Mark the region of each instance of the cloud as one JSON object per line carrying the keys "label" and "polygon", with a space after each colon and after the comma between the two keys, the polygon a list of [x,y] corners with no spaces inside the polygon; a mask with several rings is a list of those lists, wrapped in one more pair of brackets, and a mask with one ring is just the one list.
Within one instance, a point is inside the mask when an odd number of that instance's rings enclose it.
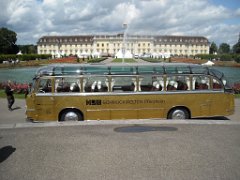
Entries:
{"label": "cloud", "polygon": [[238,8],[235,13],[237,17],[238,15],[240,18],[240,8]]}
{"label": "cloud", "polygon": [[[208,0],[185,0],[183,1],[175,0],[97,0],[45,0],[1,0],[2,11],[0,13],[0,25],[15,31],[18,35],[18,44],[36,43],[39,38],[44,35],[54,35],[107,34],[111,34],[123,32],[123,23],[128,24],[128,33],[135,34],[148,34],[171,35],[189,35],[206,36],[210,40],[218,43],[222,42],[226,42],[232,45],[237,42],[240,26],[239,21],[235,20],[240,17],[240,9],[233,11],[221,5],[214,5]],[[234,23],[230,21],[234,18]]]}

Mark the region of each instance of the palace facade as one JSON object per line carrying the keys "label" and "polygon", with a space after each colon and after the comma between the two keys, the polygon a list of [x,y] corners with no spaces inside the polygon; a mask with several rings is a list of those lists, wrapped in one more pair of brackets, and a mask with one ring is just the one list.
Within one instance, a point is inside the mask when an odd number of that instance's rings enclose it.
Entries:
{"label": "palace facade", "polygon": [[207,38],[199,36],[177,36],[163,35],[159,36],[149,35],[127,35],[125,38],[123,34],[118,34],[116,35],[87,35],[65,36],[44,36],[39,39],[37,43],[38,54],[51,54],[55,56],[64,55],[82,55],[84,54],[89,55],[96,54],[100,54],[100,56],[107,55],[113,56],[119,51],[123,49],[130,51],[133,55],[154,54],[168,54],[176,56],[193,56],[197,54],[209,54],[209,46],[210,44]]}

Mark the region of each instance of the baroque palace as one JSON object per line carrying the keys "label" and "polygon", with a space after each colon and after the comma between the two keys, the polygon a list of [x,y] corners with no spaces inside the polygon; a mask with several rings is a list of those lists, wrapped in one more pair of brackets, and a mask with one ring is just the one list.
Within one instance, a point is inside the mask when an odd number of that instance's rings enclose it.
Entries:
{"label": "baroque palace", "polygon": [[177,56],[193,56],[197,54],[209,54],[209,46],[210,44],[207,38],[199,36],[188,36],[152,35],[128,35],[124,38],[124,34],[117,34],[115,35],[87,35],[65,36],[44,36],[39,39],[37,43],[38,54],[52,54],[53,56],[76,55],[93,55],[97,54],[101,56],[114,56],[120,51],[124,49],[132,54],[136,56],[145,54],[152,55],[162,55],[167,54]]}

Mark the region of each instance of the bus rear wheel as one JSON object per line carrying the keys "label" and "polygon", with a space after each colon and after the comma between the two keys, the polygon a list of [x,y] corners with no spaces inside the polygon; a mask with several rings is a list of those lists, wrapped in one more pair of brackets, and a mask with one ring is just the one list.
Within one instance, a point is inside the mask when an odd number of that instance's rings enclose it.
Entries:
{"label": "bus rear wheel", "polygon": [[69,109],[67,110],[66,110],[62,113],[61,113],[60,117],[60,121],[83,121],[83,116],[76,110]]}
{"label": "bus rear wheel", "polygon": [[189,119],[190,117],[190,115],[188,111],[184,108],[176,108],[172,109],[169,113],[167,118],[170,119]]}

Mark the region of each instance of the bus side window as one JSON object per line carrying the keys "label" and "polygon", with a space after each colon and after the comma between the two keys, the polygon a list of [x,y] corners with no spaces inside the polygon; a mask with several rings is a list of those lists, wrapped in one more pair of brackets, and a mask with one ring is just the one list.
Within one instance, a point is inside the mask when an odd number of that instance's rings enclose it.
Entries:
{"label": "bus side window", "polygon": [[79,78],[69,77],[59,77],[55,79],[55,92],[80,92],[80,80]]}
{"label": "bus side window", "polygon": [[44,93],[51,92],[51,87],[52,89],[51,83],[51,79],[40,79],[40,80],[38,88],[38,92],[40,93]]}
{"label": "bus side window", "polygon": [[172,80],[170,80],[167,86],[167,90],[169,91],[173,90],[177,90],[178,84],[176,81]]}
{"label": "bus side window", "polygon": [[214,78],[213,79],[213,89],[216,90],[223,89],[223,87],[220,81]]}
{"label": "bus side window", "polygon": [[167,86],[167,91],[177,90],[178,84],[176,80],[176,77],[174,76],[169,76],[171,77],[167,77],[166,86],[167,84],[166,88]]}
{"label": "bus side window", "polygon": [[162,76],[152,76],[146,75],[144,76],[139,79],[139,83],[140,87],[139,86],[139,91],[162,91],[164,87],[164,83],[163,78]]}
{"label": "bus side window", "polygon": [[87,92],[107,92],[109,88],[109,86],[108,82],[107,77],[104,77],[101,76],[97,77],[89,77],[85,79],[84,80],[83,87],[84,85],[84,91]]}
{"label": "bus side window", "polygon": [[148,75],[145,75],[139,78],[139,91],[143,91],[144,92],[148,91],[152,91],[153,87],[152,82],[152,76]]}
{"label": "bus side window", "polygon": [[115,92],[133,92],[136,88],[135,83],[136,85],[136,78],[134,77],[113,77],[114,81],[114,86],[113,84],[112,91]]}
{"label": "bus side window", "polygon": [[210,80],[209,79],[207,76],[194,76],[193,79],[193,83],[194,89],[199,90],[205,90],[209,89],[210,86],[209,85]]}
{"label": "bus side window", "polygon": [[80,87],[78,83],[76,82],[72,82],[74,83],[71,83],[70,87],[70,91],[73,92],[80,92]]}
{"label": "bus side window", "polygon": [[152,86],[153,84],[153,89],[151,90],[156,91],[162,91],[164,88],[164,82],[163,77],[159,76],[155,77],[152,78],[154,78],[153,81]]}
{"label": "bus side window", "polygon": [[177,79],[178,87],[177,85],[177,90],[189,90],[190,88],[190,78],[187,76],[178,76]]}

